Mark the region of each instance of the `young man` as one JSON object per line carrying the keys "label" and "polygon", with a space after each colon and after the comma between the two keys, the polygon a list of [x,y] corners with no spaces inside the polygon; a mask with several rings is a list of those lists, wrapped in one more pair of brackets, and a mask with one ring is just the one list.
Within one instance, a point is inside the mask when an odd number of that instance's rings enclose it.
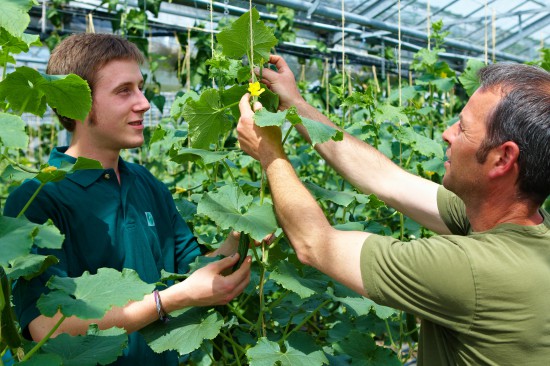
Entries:
{"label": "young man", "polygon": [[[35,305],[39,297],[46,289],[46,283],[51,276],[79,277],[85,270],[95,274],[100,267],[108,267],[120,270],[127,268],[136,270],[144,282],[154,283],[159,280],[161,270],[178,273],[187,273],[190,264],[201,252],[191,232],[177,211],[170,192],[143,167],[123,161],[119,155],[122,149],[140,147],[143,143],[143,115],[151,107],[142,93],[143,78],[139,67],[144,58],[133,44],[120,37],[107,34],[79,34],[66,38],[52,53],[47,70],[49,74],[76,74],[88,81],[92,91],[92,109],[84,122],[59,117],[64,126],[73,133],[70,146],[53,149],[49,163],[57,167],[63,162],[75,162],[79,156],[99,160],[105,169],[77,171],[62,181],[45,185],[25,214],[30,221],[43,223],[50,218],[65,236],[62,250],[41,250],[40,254],[53,254],[60,260],[58,264],[51,267],[42,275],[30,281],[19,280],[14,290],[14,302],[23,332],[38,342],[52,329],[62,314],[49,318],[41,315]],[[158,292],[165,314],[184,307],[225,304],[245,289],[250,278],[250,258],[246,259],[242,267],[231,275],[223,276],[221,272],[232,267],[238,259],[237,254],[211,264],[193,273],[188,279]],[[114,326],[125,328],[129,334],[129,346],[115,364],[134,365],[178,365],[177,353],[154,354],[136,330],[160,319],[157,309],[158,298],[151,294],[143,299],[109,311],[104,318],[91,321],[68,317],[55,333],[85,334],[90,323],[98,323],[103,330]],[[5,206],[5,215],[16,216],[38,187],[37,181],[27,181],[10,195]],[[236,252],[238,240],[231,235],[214,254],[231,255]]]}
{"label": "young man", "polygon": [[[543,365],[550,360],[550,287],[550,215],[540,208],[550,191],[550,74],[542,69],[525,65],[497,64],[485,68],[479,74],[482,84],[461,112],[459,121],[445,131],[442,138],[448,143],[446,171],[442,186],[404,171],[371,146],[347,134],[341,142],[330,141],[314,147],[328,163],[362,192],[375,194],[392,206],[440,235],[403,243],[394,238],[362,232],[343,232],[332,228],[318,205],[298,179],[281,146],[280,128],[255,126],[247,94],[240,102],[241,117],[237,128],[241,148],[259,161],[266,170],[278,219],[301,261],[315,267],[361,294],[379,303],[410,312],[422,319],[418,365]],[[263,81],[280,96],[282,110],[295,104],[301,115],[334,126],[329,120],[307,103],[298,92],[292,72],[280,56],[272,56],[270,60],[279,72],[263,69]],[[307,132],[299,127],[300,133],[307,139]]]}

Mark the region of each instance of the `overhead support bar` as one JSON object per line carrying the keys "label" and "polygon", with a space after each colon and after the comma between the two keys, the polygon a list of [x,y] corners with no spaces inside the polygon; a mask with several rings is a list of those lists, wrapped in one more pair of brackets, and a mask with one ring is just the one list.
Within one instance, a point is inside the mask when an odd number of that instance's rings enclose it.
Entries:
{"label": "overhead support bar", "polygon": [[503,50],[511,46],[520,40],[525,37],[526,34],[530,34],[545,27],[550,24],[550,14],[547,15],[533,22],[526,26],[525,26],[512,36],[509,37],[501,41],[497,44],[497,49]]}
{"label": "overhead support bar", "polygon": [[[399,30],[398,26],[347,12],[343,12],[347,23],[354,23],[376,29],[389,31],[393,34],[397,34]],[[256,3],[277,5],[287,7],[298,11],[307,12],[311,5],[310,2],[299,0],[255,0]],[[446,38],[445,45],[450,47],[483,55],[486,52],[484,48],[454,39]],[[342,17],[342,11],[337,9],[321,5],[316,10],[316,14],[330,19],[340,21]],[[428,38],[427,33],[407,27],[401,27],[400,31],[402,35],[423,40],[427,42]],[[525,62],[529,59],[500,51],[496,51],[495,56],[499,59],[518,62]]]}

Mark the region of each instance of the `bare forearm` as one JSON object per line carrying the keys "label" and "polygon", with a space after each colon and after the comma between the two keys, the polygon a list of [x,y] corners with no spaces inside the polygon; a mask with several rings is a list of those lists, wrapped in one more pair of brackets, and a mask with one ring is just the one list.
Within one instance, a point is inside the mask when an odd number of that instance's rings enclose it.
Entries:
{"label": "bare forearm", "polygon": [[363,243],[370,234],[362,232],[351,232],[339,231],[331,227],[323,212],[315,200],[299,180],[288,160],[282,158],[274,161],[267,167],[267,174],[278,220],[296,252],[300,261],[316,268],[360,294],[367,295],[364,289],[360,269],[360,254]]}
{"label": "bare forearm", "polygon": [[274,203],[276,213],[279,223],[295,249],[300,260],[307,264],[315,266],[317,251],[323,251],[322,246],[327,242],[322,238],[326,238],[329,231],[333,230],[317,203],[295,174],[293,167],[287,159],[280,157],[267,164],[266,173]]}
{"label": "bare forearm", "polygon": [[[64,320],[54,334],[56,336],[62,333],[67,333],[74,336],[87,334],[86,333],[90,324],[97,324],[100,329],[108,329],[113,327],[117,327],[125,329],[127,333],[131,333],[142,328],[158,319],[158,314],[156,310],[156,304],[152,294],[148,294],[140,301],[130,303],[124,307],[114,307],[107,312],[103,318],[99,319],[82,319],[75,317],[69,317]],[[61,318],[63,314],[59,313],[52,318],[40,316],[32,321],[29,325],[29,329],[33,339],[38,341],[48,334],[49,332]]]}
{"label": "bare forearm", "polygon": [[[389,205],[423,225],[438,233],[444,234],[448,233],[448,229],[440,218],[437,206],[437,192],[439,185],[435,183],[405,171],[376,149],[368,144],[344,132],[344,139],[340,141],[329,141],[315,146],[315,148],[328,164],[360,191],[368,194],[373,193]],[[336,127],[330,120],[315,108],[303,101],[297,104],[298,111],[302,116]],[[305,138],[309,140],[307,132],[303,126],[298,126],[298,130]]]}

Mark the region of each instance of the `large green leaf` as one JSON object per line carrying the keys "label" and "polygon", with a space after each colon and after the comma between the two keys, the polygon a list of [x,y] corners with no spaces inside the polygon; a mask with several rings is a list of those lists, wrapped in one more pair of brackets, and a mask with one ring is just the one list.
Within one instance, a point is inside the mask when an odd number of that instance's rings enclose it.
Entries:
{"label": "large green leaf", "polygon": [[11,63],[15,64],[16,60],[11,56],[23,52],[28,52],[31,45],[37,46],[41,46],[39,35],[32,35],[24,33],[17,37],[12,35],[4,29],[0,27],[0,45],[2,46],[0,49],[0,66],[4,67],[7,63]]}
{"label": "large green leaf", "polygon": [[225,108],[221,106],[219,92],[214,89],[208,89],[202,93],[200,98],[197,102],[191,98],[188,98],[182,110],[182,114],[189,126],[189,135],[192,147],[208,149],[211,144],[216,144],[220,136],[229,130],[231,126],[227,117]]}
{"label": "large green leaf", "polygon": [[274,232],[278,228],[271,204],[265,203],[261,205],[251,204],[253,197],[244,194],[240,187],[231,185],[226,185],[217,191],[204,194],[197,207],[197,213],[208,217],[223,229],[232,229],[236,231],[242,231],[249,234],[255,240],[261,240],[267,235]]}
{"label": "large green leaf", "polygon": [[462,74],[458,78],[461,83],[467,92],[468,96],[470,96],[479,88],[480,84],[479,78],[477,76],[478,71],[485,66],[485,62],[475,59],[468,59],[466,68]]}
{"label": "large green leaf", "polygon": [[255,124],[261,127],[273,126],[277,126],[281,127],[284,123],[286,121],[288,110],[283,111],[271,112],[264,108],[262,108],[254,114],[254,120]]}
{"label": "large green leaf", "polygon": [[63,366],[63,361],[60,355],[49,353],[37,353],[32,356],[29,360],[22,362],[16,364],[19,366]]}
{"label": "large green leaf", "polygon": [[[15,218],[0,216],[0,266],[6,267],[14,260],[19,257],[29,254],[33,244],[38,244],[45,247],[54,248],[60,248],[63,238],[55,228],[50,228],[29,222],[27,219]],[[42,229],[48,232],[45,234],[41,234]]]}
{"label": "large green leaf", "polygon": [[388,121],[396,123],[402,123],[409,124],[409,119],[403,111],[403,107],[397,107],[387,104],[378,105],[376,109],[374,117],[374,121],[379,124]]}
{"label": "large green leaf", "polygon": [[418,134],[414,129],[410,127],[400,126],[397,135],[400,141],[403,143],[411,146],[413,150],[427,157],[432,157],[434,156],[441,159],[445,156],[441,144],[425,136]]}
{"label": "large green leaf", "polygon": [[346,339],[335,344],[333,347],[338,353],[350,356],[352,359],[352,365],[373,366],[377,366],[381,365],[390,366],[398,366],[402,365],[397,356],[391,349],[376,345],[375,341],[369,334],[365,334],[357,331],[352,331]]}
{"label": "large green leaf", "polygon": [[335,203],[342,206],[347,206],[353,202],[356,198],[357,194],[350,191],[334,191],[325,189],[313,183],[309,182],[305,182],[304,184],[309,191],[318,199],[327,200]]}
{"label": "large green leaf", "polygon": [[91,92],[88,83],[76,75],[70,74],[65,76],[53,75],[42,75],[47,82],[40,84],[40,88],[46,96],[47,103],[53,108],[55,108],[59,114],[80,121],[84,120],[90,111],[92,105]]}
{"label": "large green leaf", "polygon": [[4,147],[25,149],[27,146],[29,141],[29,137],[25,131],[25,122],[18,116],[10,114],[0,112],[0,142]]}
{"label": "large green leaf", "polygon": [[124,348],[127,348],[128,337],[124,330],[120,329],[115,331],[116,328],[103,331],[98,330],[97,325],[93,325],[86,336],[79,336],[73,337],[67,334],[61,334],[55,338],[50,339],[41,349],[45,352],[58,355],[63,359],[63,366],[85,366],[106,365],[114,362],[118,357],[122,355]]}
{"label": "large green leaf", "polygon": [[223,319],[219,313],[202,307],[193,307],[185,310],[180,314],[171,318],[168,323],[156,322],[139,331],[149,345],[154,351],[159,353],[169,350],[175,350],[181,355],[188,354],[200,347],[201,343],[206,339],[213,339],[219,334],[220,330],[224,323]]}
{"label": "large green leaf", "polygon": [[222,152],[190,148],[182,148],[177,150],[177,154],[171,154],[170,160],[181,164],[182,163],[195,160],[199,158],[202,159],[205,164],[210,164],[224,160],[232,152]]}
{"label": "large green leaf", "polygon": [[41,274],[50,266],[59,262],[59,260],[53,255],[45,256],[34,254],[27,254],[29,255],[18,257],[10,263],[12,268],[6,268],[6,272],[10,279],[14,280],[20,277],[23,277],[28,280]]}
{"label": "large green leaf", "polygon": [[52,221],[48,219],[47,224],[40,226],[40,229],[36,235],[34,241],[34,245],[41,248],[56,249],[61,249],[64,239],[64,235],[62,235],[57,227],[55,227]]}
{"label": "large green leaf", "polygon": [[113,306],[124,306],[131,300],[140,300],[147,294],[153,291],[155,285],[142,282],[135,270],[125,269],[121,272],[109,268],[100,268],[95,276],[86,271],[80,278],[73,278],[67,277],[63,278],[54,276],[49,280],[47,285],[52,291],[46,295],[42,295],[36,305],[45,316],[53,316],[59,309],[66,316],[76,316],[83,319],[90,319],[101,318]]}
{"label": "large green leaf", "polygon": [[327,289],[327,294],[335,300],[333,301],[341,302],[348,310],[352,314],[359,316],[368,315],[371,311],[375,312],[377,317],[381,319],[387,319],[396,313],[395,309],[377,304],[373,301],[365,297],[361,296],[340,284],[336,284],[337,295],[332,288]]}
{"label": "large green leaf", "polygon": [[[253,50],[253,56],[252,64],[256,65],[261,63],[261,60],[267,61],[269,58],[270,50],[277,44],[277,40],[273,34],[273,31],[269,28],[263,22],[259,20],[259,12],[254,8],[249,12],[245,13],[235,21],[232,24],[229,28],[221,32],[217,36],[217,42],[222,45],[223,52],[227,57],[238,59],[250,55],[252,46]],[[251,13],[252,15],[252,27],[251,24]]]}
{"label": "large green leaf", "polygon": [[7,99],[10,104],[12,109],[22,113],[26,112],[42,116],[46,110],[46,103],[57,110],[61,115],[78,120],[84,120],[91,108],[91,93],[87,82],[77,76],[72,74],[64,76],[48,75],[42,74],[35,70],[25,66],[18,68],[7,76],[0,84],[0,101]]}
{"label": "large green leaf", "polygon": [[322,351],[316,351],[309,354],[306,354],[290,346],[288,342],[285,342],[285,347],[286,351],[282,351],[278,343],[270,341],[266,338],[261,338],[256,345],[247,351],[247,356],[251,366],[271,366],[275,365],[288,366],[311,366],[324,365],[328,364],[328,360]]}
{"label": "large green leaf", "polygon": [[316,294],[325,292],[330,281],[330,278],[312,267],[303,266],[301,271],[287,261],[281,261],[270,275],[270,279],[273,280],[279,284],[284,288],[298,294],[303,299],[307,298]]}
{"label": "large green leaf", "polygon": [[313,120],[303,117],[301,117],[301,121],[304,126],[307,130],[313,146],[317,145],[316,144],[325,142],[329,140],[340,141],[343,139],[343,132],[337,129],[317,121]]}
{"label": "large green leaf", "polygon": [[10,107],[15,111],[21,113],[26,112],[41,116],[46,112],[46,97],[40,90],[38,86],[43,79],[38,71],[28,67],[23,66],[18,68],[7,76],[4,80],[0,82],[0,102],[6,100],[10,103]]}
{"label": "large green leaf", "polygon": [[2,0],[2,9],[0,12],[0,28],[4,28],[11,34],[16,37],[21,36],[29,24],[30,22],[30,17],[28,13],[32,6],[39,4],[34,0]]}
{"label": "large green leaf", "polygon": [[288,109],[284,111],[270,112],[264,108],[255,113],[254,120],[257,125],[261,127],[272,126],[277,126],[281,127],[287,119],[293,124],[302,123],[307,130],[311,140],[312,145],[325,142],[331,139],[338,141],[343,140],[343,132],[337,129],[314,120],[299,116],[296,112],[295,108]]}

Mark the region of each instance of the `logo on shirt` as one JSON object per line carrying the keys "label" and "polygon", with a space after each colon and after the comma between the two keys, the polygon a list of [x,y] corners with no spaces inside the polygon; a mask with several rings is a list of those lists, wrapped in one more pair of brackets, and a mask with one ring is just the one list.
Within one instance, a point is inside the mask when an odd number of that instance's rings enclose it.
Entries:
{"label": "logo on shirt", "polygon": [[149,227],[154,226],[155,226],[155,224],[153,216],[151,213],[152,212],[145,212],[146,219]]}

